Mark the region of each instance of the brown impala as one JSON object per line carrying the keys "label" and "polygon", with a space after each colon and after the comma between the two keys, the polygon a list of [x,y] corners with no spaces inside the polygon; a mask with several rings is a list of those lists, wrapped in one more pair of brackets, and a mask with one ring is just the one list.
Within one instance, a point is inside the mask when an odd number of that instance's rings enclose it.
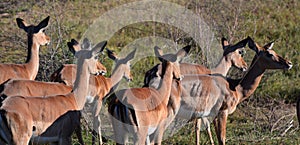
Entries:
{"label": "brown impala", "polygon": [[[223,54],[223,55],[216,67],[210,70],[209,69],[202,65],[193,64],[187,63],[180,63],[180,70],[182,75],[201,74],[220,74],[224,76],[226,76],[227,73],[232,66],[244,71],[247,69],[247,65],[242,57],[244,53],[244,49],[243,47],[247,45],[248,39],[245,39],[232,46],[231,46],[225,38],[222,38]],[[210,128],[210,122],[204,117],[200,118],[195,118],[197,119],[195,130],[196,134],[196,144],[198,145],[199,144],[200,136],[200,131],[201,121],[200,119],[203,121],[209,135],[211,143],[214,144],[211,133]],[[157,68],[155,67],[150,70],[146,72],[145,79],[144,81],[146,86],[150,85],[156,88],[157,88],[157,83],[150,82],[151,78],[156,77],[156,74]],[[190,116],[180,116],[186,119],[191,119]],[[196,80],[199,78],[195,78]]]}
{"label": "brown impala", "polygon": [[[72,87],[66,85],[62,83],[49,82],[45,82],[29,80],[24,80],[22,79],[20,80],[11,79],[7,81],[0,85],[0,91],[1,103],[5,98],[13,96],[19,96],[34,97],[45,96],[64,95],[69,93],[72,91]],[[68,43],[68,47],[69,47],[71,51],[73,47],[77,51],[78,51],[82,49],[93,49],[91,48],[87,48],[92,46],[88,45],[82,45],[82,47],[86,47],[85,48],[81,48],[81,47],[76,40],[72,39],[71,43]],[[78,124],[78,130],[76,130],[77,135],[80,143],[83,144],[83,141],[80,129],[80,124]],[[101,47],[103,48],[99,51],[102,52],[104,48],[104,47],[100,46],[104,44],[100,43],[99,44],[94,46],[94,48],[99,47]],[[96,66],[97,68],[97,72],[101,72],[104,70],[98,68],[98,64],[99,64],[103,65],[98,61]],[[90,43],[88,39],[84,39],[84,40],[83,44],[88,44]],[[66,132],[70,132],[70,130],[63,130]],[[46,134],[49,136],[50,133]]]}
{"label": "brown impala", "polygon": [[[101,145],[102,144],[101,133],[101,121],[99,112],[100,112],[102,106],[102,102],[104,98],[110,91],[112,87],[116,85],[120,82],[123,77],[128,81],[132,81],[132,77],[130,69],[130,62],[134,57],[136,50],[135,50],[127,55],[126,57],[122,58],[118,57],[115,53],[108,49],[107,48],[107,53],[109,58],[115,61],[115,67],[113,71],[112,70],[112,75],[108,78],[100,75],[98,76],[91,76],[89,84],[90,93],[87,97],[87,102],[89,103],[93,103],[93,108],[92,112],[93,120],[93,129],[92,144],[95,144],[96,137],[98,132],[99,141]],[[71,74],[77,75],[74,73],[69,69],[64,68],[60,71],[56,71],[57,74],[61,74],[54,77],[53,76],[53,80],[63,80],[64,83],[72,86],[72,80],[74,80],[73,76]],[[70,79],[65,79],[68,78]]]}
{"label": "brown impala", "polygon": [[[173,56],[161,56],[161,51],[156,48],[155,51],[156,56],[160,57],[162,64],[158,66],[162,76],[160,86],[156,89],[151,87],[135,88],[121,90],[116,92],[112,94],[112,99],[108,107],[109,113],[113,116],[111,116],[113,127],[115,139],[118,144],[125,144],[127,140],[129,134],[132,134],[134,139],[134,144],[141,144],[150,143],[149,136],[154,133],[154,140],[156,144],[161,144],[162,136],[166,126],[165,122],[168,118],[169,112],[168,104],[171,99],[170,97],[173,78],[177,79],[181,79],[180,71],[177,62],[173,63],[169,61],[165,60],[165,58],[171,59],[169,58]],[[187,53],[179,53],[176,57],[170,58],[174,61],[178,61]],[[172,98],[176,104],[180,103],[180,97]],[[180,85],[177,84],[178,90],[180,90]]]}
{"label": "brown impala", "polygon": [[49,43],[50,43],[50,38],[46,35],[45,35],[44,31],[48,24],[50,17],[48,16],[36,26],[26,24],[23,19],[17,18],[16,20],[19,28],[23,29],[27,34],[28,42],[28,53],[26,61],[24,64],[0,64],[0,84],[1,84],[11,78],[21,79],[25,79],[34,80],[38,72],[39,66],[39,48],[41,45],[45,45]]}
{"label": "brown impala", "polygon": [[[248,36],[249,41],[248,42],[248,47],[256,52],[256,54],[253,59],[249,69],[247,73],[243,78],[236,80],[229,80],[230,85],[233,89],[229,91],[231,91],[231,97],[225,97],[225,99],[217,117],[214,121],[219,142],[219,144],[225,144],[226,134],[226,124],[228,115],[234,112],[238,104],[244,100],[250,97],[254,92],[258,86],[264,73],[268,69],[279,69],[286,70],[292,68],[292,63],[278,55],[272,48],[274,43],[273,42],[269,43],[262,47],[257,44]],[[221,85],[229,85],[229,84],[218,84]]]}
{"label": "brown impala", "polygon": [[[86,101],[86,96],[88,95],[89,91],[88,87],[89,83],[89,79],[91,74],[98,74],[96,67],[97,59],[96,59],[99,52],[101,50],[106,46],[107,42],[104,41],[97,47],[91,50],[84,50],[76,51],[73,47],[70,49],[75,55],[78,59],[77,64],[77,72],[75,84],[72,92],[66,95],[61,95],[41,97],[27,97],[19,96],[9,97],[4,100],[0,112],[0,118],[1,122],[0,127],[1,137],[7,144],[24,145],[28,145],[29,141],[32,136],[36,136],[40,135],[54,122],[62,115],[70,111],[78,110],[82,110]],[[61,140],[60,144],[66,144],[69,142],[62,142],[66,140]]]}

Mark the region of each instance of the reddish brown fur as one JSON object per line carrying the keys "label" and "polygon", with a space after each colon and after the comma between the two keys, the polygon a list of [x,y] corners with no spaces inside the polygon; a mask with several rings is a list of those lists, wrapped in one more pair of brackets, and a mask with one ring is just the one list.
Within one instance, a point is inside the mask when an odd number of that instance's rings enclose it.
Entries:
{"label": "reddish brown fur", "polygon": [[[113,101],[116,103],[109,103],[109,113],[115,117],[115,119],[112,118],[113,128],[114,126],[115,137],[119,138],[121,139],[116,139],[118,143],[125,143],[127,138],[125,137],[126,133],[133,133],[130,131],[134,131],[134,139],[135,144],[145,144],[147,136],[149,135],[148,132],[149,127],[154,127],[160,130],[161,126],[159,126],[163,120],[167,118],[169,112],[167,107],[169,100],[171,91],[171,87],[173,75],[173,69],[174,65],[172,63],[168,62],[165,75],[164,76],[161,87],[157,90],[153,88],[132,88],[127,90],[119,91],[113,94],[114,98],[121,101]],[[123,117],[118,116],[118,111],[115,110],[116,106],[120,106],[116,108],[122,108],[126,110],[126,106],[130,108],[131,113],[127,116],[122,116],[126,114],[119,114]],[[131,125],[133,130],[129,129],[125,126],[121,127],[119,121],[125,121],[121,118],[125,118],[126,121],[124,123]],[[157,144],[160,144],[161,140],[158,140]],[[119,111],[124,111],[123,109]],[[130,122],[126,122],[130,120]],[[123,135],[125,138],[122,137]]]}
{"label": "reddish brown fur", "polygon": [[[235,88],[235,90],[231,90],[233,96],[226,99],[225,100],[217,118],[215,121],[217,134],[218,138],[219,144],[225,144],[226,130],[226,124],[228,115],[234,112],[238,104],[242,101],[250,97],[251,94],[255,91],[259,84],[264,73],[268,69],[289,69],[292,67],[292,63],[278,55],[277,55],[275,51],[271,50],[273,43],[269,43],[263,47],[258,46],[249,36],[248,46],[256,52],[256,56],[254,57],[251,65],[251,69],[248,72],[240,81]],[[236,100],[232,100],[232,97],[237,98]]]}
{"label": "reddish brown fur", "polygon": [[22,19],[17,18],[17,23],[19,27],[20,28],[26,31],[28,38],[28,54],[27,58],[26,63],[22,64],[0,64],[0,84],[11,78],[26,79],[34,80],[38,72],[39,62],[39,49],[40,45],[44,45],[50,42],[50,37],[46,36],[44,32],[40,31],[43,29],[48,25],[49,17],[48,17],[42,21],[39,25],[35,26],[30,26],[25,23]]}

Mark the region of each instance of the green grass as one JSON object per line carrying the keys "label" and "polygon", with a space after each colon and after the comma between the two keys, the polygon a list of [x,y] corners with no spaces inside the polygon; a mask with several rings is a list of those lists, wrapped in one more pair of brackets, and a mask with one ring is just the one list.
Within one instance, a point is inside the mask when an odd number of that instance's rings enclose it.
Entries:
{"label": "green grass", "polygon": [[[210,25],[218,39],[223,36],[227,37],[233,44],[249,35],[259,44],[263,45],[271,41],[275,40],[274,50],[283,56],[290,59],[293,63],[293,68],[288,71],[267,71],[254,95],[238,106],[237,111],[229,116],[227,132],[227,144],[300,144],[298,123],[295,117],[295,101],[300,95],[300,71],[299,65],[300,59],[299,55],[300,51],[300,2],[289,0],[260,1],[248,0],[223,1],[181,0],[168,0],[185,7],[198,14]],[[3,11],[10,15],[7,17],[1,17],[0,28],[0,63],[21,63],[25,61],[26,55],[26,36],[24,31],[17,28],[15,17],[21,17],[29,23],[36,23],[47,16],[51,15],[50,24],[47,30],[47,34],[51,36],[51,45],[46,47],[41,47],[41,61],[39,73],[37,79],[47,81],[52,72],[58,68],[61,64],[68,63],[73,63],[73,57],[68,51],[66,44],[71,38],[80,39],[87,28],[97,18],[107,11],[122,5],[133,1],[134,0],[108,1],[99,1],[93,0],[88,2],[75,0],[76,1],[54,1],[48,2],[22,1],[17,4],[12,3],[8,3]],[[109,41],[108,47],[118,53],[126,45],[139,38],[152,36],[154,32],[158,36],[174,40],[178,38],[186,38],[182,41],[179,41],[180,45],[185,45],[190,42],[185,41],[188,37],[185,32],[172,26],[155,22],[145,22],[132,24],[123,28],[114,34]],[[144,73],[158,62],[155,58],[147,57],[133,64],[132,69],[134,80],[130,85],[132,87],[138,87],[142,86],[143,82]],[[192,124],[188,124],[172,137],[164,141],[164,144],[194,144],[194,129]],[[201,64],[207,64],[206,59],[202,53],[201,49],[198,45],[194,45],[189,59],[187,60]],[[289,121],[294,120],[292,128],[287,131],[285,135],[281,135],[287,126],[283,121],[276,125],[276,121],[282,117]],[[100,59],[110,72],[113,62],[105,56],[101,56]],[[201,140],[201,144],[209,144],[209,140],[206,133],[202,132]],[[249,64],[254,54],[247,49],[248,52],[245,59]],[[242,75],[234,70],[228,75],[233,77]],[[90,145],[90,135],[85,140]],[[217,141],[215,136],[214,140]]]}

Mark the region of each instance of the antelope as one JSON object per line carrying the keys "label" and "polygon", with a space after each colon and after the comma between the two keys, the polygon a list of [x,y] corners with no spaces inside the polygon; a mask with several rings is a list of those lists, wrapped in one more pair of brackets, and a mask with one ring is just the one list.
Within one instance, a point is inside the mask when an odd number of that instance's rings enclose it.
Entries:
{"label": "antelope", "polygon": [[[133,78],[130,71],[130,62],[134,57],[136,50],[135,50],[130,53],[125,57],[121,58],[117,56],[114,52],[106,48],[108,57],[114,61],[115,63],[115,67],[110,77],[105,77],[100,75],[96,76],[91,76],[89,84],[90,92],[90,93],[87,97],[87,103],[93,103],[93,108],[92,112],[93,118],[93,127],[92,144],[95,144],[96,138],[95,139],[97,133],[99,138],[99,143],[102,144],[101,133],[101,123],[100,112],[102,104],[103,101],[112,88],[118,84],[121,80],[124,77],[127,81],[131,81]],[[71,80],[75,80],[71,77],[76,75],[77,74],[71,75],[69,75],[74,73],[69,69],[67,69],[63,68],[60,72],[56,71],[58,75],[55,77],[53,77],[53,80],[63,80],[63,84],[64,83],[71,86],[73,85]],[[65,79],[68,78],[70,79]]]}
{"label": "antelope", "polygon": [[[29,80],[19,80],[11,79],[7,81],[0,85],[0,91],[1,103],[6,98],[12,96],[19,96],[34,97],[45,96],[64,95],[69,93],[72,91],[72,87],[66,85],[62,83],[50,82],[45,82]],[[87,47],[91,47],[88,39],[84,39],[84,40],[83,44],[87,44],[89,45],[82,45],[82,48],[76,40],[72,39],[70,44],[69,42],[68,47],[72,49],[72,47],[78,51],[82,49],[90,49]],[[81,144],[84,144],[82,137],[81,131],[80,124],[78,124],[76,132],[78,139]],[[104,69],[99,69],[98,64],[102,64],[97,61],[96,65],[97,69],[96,71],[101,73]],[[102,43],[98,43],[100,44],[94,46],[94,48],[99,47],[103,44]],[[64,131],[66,132],[73,133],[69,129]],[[102,52],[104,48],[104,47],[99,51]],[[64,133],[62,134],[66,134],[68,133]],[[46,134],[49,135],[49,133]]]}
{"label": "antelope", "polygon": [[[235,88],[230,90],[232,95],[224,100],[224,101],[216,119],[214,121],[218,138],[219,144],[225,144],[226,134],[226,124],[228,115],[234,112],[238,104],[251,96],[254,92],[258,86],[264,73],[268,69],[278,69],[287,70],[292,68],[292,63],[278,55],[272,48],[275,42],[270,42],[262,47],[257,44],[248,36],[248,47],[256,52],[256,54],[253,59],[249,70],[243,78],[237,80],[233,80],[229,79],[228,82],[233,84],[230,85],[231,88]],[[224,84],[218,84],[221,85],[226,85]]]}
{"label": "antelope", "polygon": [[[180,63],[180,70],[182,75],[197,74],[220,74],[224,76],[226,76],[229,69],[233,66],[243,71],[246,71],[247,67],[247,65],[242,56],[243,56],[244,52],[244,48],[249,40],[245,39],[232,46],[229,43],[226,38],[222,38],[223,53],[223,57],[220,60],[216,67],[210,70],[204,66],[202,65],[193,64],[185,63]],[[211,144],[215,144],[214,143],[211,133],[210,127],[210,123],[208,119],[204,117],[201,118],[201,119],[197,119],[195,127],[196,137],[196,144],[198,145],[199,144],[200,136],[200,132],[201,120],[205,123],[204,124],[207,130],[208,134],[210,138]],[[147,86],[150,84],[155,87],[154,83],[150,83],[149,79],[150,80],[155,76],[157,69],[155,67],[150,70],[146,72],[144,83],[145,81],[145,86]],[[189,119],[191,118],[187,118],[185,119]]]}
{"label": "antelope", "polygon": [[[17,95],[29,97],[48,96],[66,94],[70,93],[72,90],[72,86],[68,86],[62,83],[52,82],[46,82],[30,80],[18,79],[10,79],[0,85],[0,95],[2,100],[1,103],[6,97],[13,96],[19,96]],[[84,39],[83,45],[84,44],[89,44],[86,46],[82,45],[82,48],[76,40],[72,39],[70,43],[67,44],[70,49],[74,48],[77,52],[78,51],[82,49],[90,49],[90,43],[88,39]],[[106,72],[106,69],[98,60],[96,64],[96,69],[97,73],[101,74],[105,70]],[[99,46],[104,44],[100,43],[96,45],[92,48],[100,47],[102,46]],[[104,47],[99,51],[102,52],[104,48]],[[76,68],[76,64],[75,67],[73,68]]]}
{"label": "antelope", "polygon": [[[50,81],[55,82],[61,82],[67,85],[68,86],[73,86],[74,82],[75,82],[76,72],[77,67],[76,64],[64,64],[50,76]],[[98,61],[96,64],[96,68],[100,71],[98,71],[101,75],[105,75],[107,71],[105,66],[103,66],[103,64]],[[86,44],[86,46],[83,45],[82,47],[87,47],[87,49],[91,45],[88,39],[84,39],[84,41],[88,41],[89,42],[85,43],[82,44]],[[78,46],[73,47],[79,50],[82,49]],[[96,46],[93,47],[97,47],[97,44]]]}
{"label": "antelope", "polygon": [[[76,78],[73,90],[70,94],[63,95],[36,97],[12,96],[5,99],[0,109],[0,136],[7,144],[26,145],[28,144],[31,137],[37,136],[45,132],[48,127],[57,119],[62,115],[69,111],[82,110],[86,101],[86,96],[88,95],[89,91],[88,85],[90,76],[98,74],[96,70],[97,56],[100,50],[101,50],[106,46],[107,42],[103,41],[99,46],[92,49],[93,50],[88,49],[80,50],[78,51],[72,47],[70,49],[75,55],[78,59],[77,64],[77,69]],[[59,144],[67,144],[64,139],[60,139]],[[69,42],[68,45],[72,45],[72,42]]]}
{"label": "antelope", "polygon": [[[129,133],[133,133],[134,144],[141,144],[150,143],[150,135],[154,133],[154,140],[157,144],[161,144],[162,136],[168,122],[168,116],[172,111],[168,106],[171,101],[170,98],[172,82],[173,82],[173,77],[177,80],[183,78],[180,74],[180,70],[177,63],[183,57],[184,53],[177,55],[175,59],[170,56],[162,56],[160,51],[157,49],[155,49],[156,56],[160,57],[160,61],[162,62],[160,66],[161,73],[163,77],[160,82],[160,86],[156,89],[151,87],[136,88],[126,89],[115,92],[111,95],[111,102],[109,102],[108,110],[111,116],[115,139],[118,144],[125,144],[127,141]],[[179,106],[180,101],[180,97],[174,97],[172,101],[175,105]],[[167,58],[168,58],[176,62],[166,61]],[[177,85],[176,88],[181,86]]]}
{"label": "antelope", "polygon": [[44,31],[48,24],[50,18],[49,16],[43,20],[37,25],[35,26],[26,24],[23,19],[18,18],[16,19],[18,27],[22,29],[27,33],[28,43],[28,52],[26,62],[23,64],[0,64],[0,84],[1,84],[11,78],[21,79],[25,79],[34,80],[36,77],[38,72],[39,66],[39,49],[41,45],[45,45],[50,43],[50,37],[47,36],[44,32]]}

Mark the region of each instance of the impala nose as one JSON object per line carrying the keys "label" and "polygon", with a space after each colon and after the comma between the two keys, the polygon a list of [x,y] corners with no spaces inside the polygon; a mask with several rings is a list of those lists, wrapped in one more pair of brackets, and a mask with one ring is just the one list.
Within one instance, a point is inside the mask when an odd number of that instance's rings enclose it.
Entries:
{"label": "impala nose", "polygon": [[242,70],[243,72],[247,71],[248,67],[243,67]]}
{"label": "impala nose", "polygon": [[293,65],[291,64],[293,63],[289,62],[288,63],[289,68],[287,69],[291,69]]}

